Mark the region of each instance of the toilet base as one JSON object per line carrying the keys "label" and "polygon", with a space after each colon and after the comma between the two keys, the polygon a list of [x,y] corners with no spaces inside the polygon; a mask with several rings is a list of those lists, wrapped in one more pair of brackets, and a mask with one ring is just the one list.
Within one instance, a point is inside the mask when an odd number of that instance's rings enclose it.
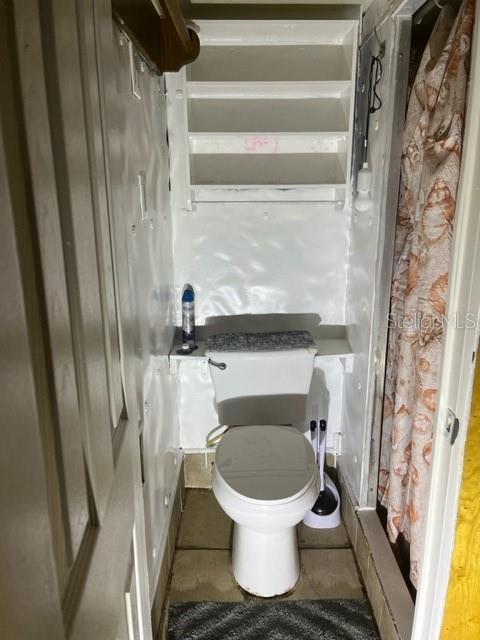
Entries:
{"label": "toilet base", "polygon": [[297,583],[300,573],[300,565],[296,531],[296,527],[287,528],[280,531],[270,532],[259,531],[234,523],[232,555],[232,566],[235,579],[242,588],[251,594],[262,597],[271,597],[283,594],[293,589]]}

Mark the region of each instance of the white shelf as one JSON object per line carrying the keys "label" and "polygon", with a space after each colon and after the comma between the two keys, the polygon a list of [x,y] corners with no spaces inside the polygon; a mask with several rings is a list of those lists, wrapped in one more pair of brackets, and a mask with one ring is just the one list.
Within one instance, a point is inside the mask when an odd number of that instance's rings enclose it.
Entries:
{"label": "white shelf", "polygon": [[[235,154],[258,155],[277,155],[282,156],[288,154],[316,154],[345,154],[347,149],[347,140],[348,134],[344,132],[284,132],[280,133],[252,132],[241,133],[233,132],[222,132],[210,133],[189,133],[189,139],[190,153],[195,155],[212,154],[221,154],[230,155]],[[315,158],[311,159],[315,162]]]}
{"label": "white shelf", "polygon": [[292,99],[337,98],[349,97],[351,90],[351,80],[313,81],[300,82],[296,81],[240,82],[220,82],[216,81],[202,82],[188,81],[187,86],[187,92],[189,99],[213,99],[217,98],[232,99]]}
{"label": "white shelf", "polygon": [[316,45],[301,47],[297,46],[279,45],[269,47],[263,46],[229,46],[221,47],[208,45],[203,47],[197,60],[188,67],[187,76],[188,81],[223,82],[255,81],[259,82],[276,81],[327,81],[350,80],[352,70],[342,45]]}
{"label": "white shelf", "polygon": [[171,133],[187,147],[179,162],[173,163],[172,191],[179,194],[185,177],[190,186],[187,197],[175,196],[183,210],[191,210],[193,202],[252,202],[256,201],[283,202],[337,202],[345,199],[349,177],[351,134],[353,123],[353,79],[355,74],[358,22],[349,20],[199,20],[201,51],[198,59],[188,67],[181,82],[167,76],[168,102],[174,127]]}
{"label": "white shelf", "polygon": [[218,153],[214,154],[199,154],[190,156],[191,180],[193,188],[200,185],[277,185],[341,185],[345,184],[345,159],[341,154],[331,153],[281,154],[231,154]]}
{"label": "white shelf", "polygon": [[[352,349],[346,337],[342,338],[319,338],[315,339],[317,350],[316,358],[346,357],[352,355]],[[198,348],[192,353],[187,355],[183,354],[177,354],[175,351],[181,347],[181,343],[177,341],[174,344],[170,353],[170,360],[176,360],[176,361],[189,359],[191,360],[206,359],[205,350],[205,340],[200,340],[196,342]]]}
{"label": "white shelf", "polygon": [[[240,133],[257,132],[264,134],[276,132],[303,132],[313,136],[327,133],[345,137],[348,135],[348,100],[341,101],[335,98],[291,99],[224,99],[191,99],[189,105],[189,129],[190,135],[199,133],[222,132]],[[315,135],[315,131],[324,133]]]}
{"label": "white shelf", "polygon": [[249,47],[255,45],[273,46],[282,45],[345,44],[351,37],[352,31],[357,29],[359,23],[355,20],[250,20],[195,20],[199,28],[201,42],[206,45],[223,47],[232,44]]}
{"label": "white shelf", "polygon": [[298,184],[282,185],[265,185],[192,185],[191,192],[192,200],[197,203],[254,202],[286,202],[335,203],[342,205],[345,198],[346,184],[331,185],[327,184],[307,185]]}

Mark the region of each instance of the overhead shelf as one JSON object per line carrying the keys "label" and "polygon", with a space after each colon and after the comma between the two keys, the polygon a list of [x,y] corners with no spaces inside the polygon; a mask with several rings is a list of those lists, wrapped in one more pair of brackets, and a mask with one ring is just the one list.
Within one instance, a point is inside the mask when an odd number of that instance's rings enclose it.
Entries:
{"label": "overhead shelf", "polygon": [[275,157],[281,157],[285,155],[312,154],[345,154],[346,150],[347,134],[343,132],[312,132],[252,133],[223,132],[213,133],[189,133],[190,153],[195,155],[208,154],[245,154],[249,156],[254,155],[271,155]]}
{"label": "overhead shelf", "polygon": [[250,47],[256,45],[271,46],[286,45],[336,44],[345,46],[351,43],[353,33],[358,27],[358,20],[319,20],[315,19],[301,20],[264,20],[250,19],[236,20],[195,20],[200,30],[201,43],[212,46],[222,46],[233,45]]}
{"label": "overhead shelf", "polygon": [[351,67],[342,46],[336,45],[311,45],[307,46],[278,45],[274,46],[223,46],[204,46],[195,62],[187,68],[187,79],[196,82],[204,81],[208,82],[217,81],[258,81],[262,82],[271,81],[318,81],[349,80],[351,76]]}
{"label": "overhead shelf", "polygon": [[345,184],[345,159],[344,154],[315,153],[315,154],[198,154],[190,156],[192,186],[203,185],[317,185],[323,184],[336,185]]}
{"label": "overhead shelf", "polygon": [[192,184],[191,189],[191,196],[193,201],[199,203],[234,203],[263,202],[267,203],[282,202],[337,203],[341,205],[345,199],[346,184],[317,184],[313,185],[303,184],[257,184],[252,185],[244,184],[206,185]]}
{"label": "overhead shelf", "polygon": [[208,82],[199,82],[189,81],[187,85],[188,99],[218,98],[233,99],[252,99],[256,100],[267,99],[284,99],[333,98],[349,98],[351,90],[351,80],[315,81],[302,82],[296,81],[278,81],[258,82],[254,81],[244,82],[220,82],[216,81]]}
{"label": "overhead shelf", "polygon": [[210,202],[251,201],[322,201],[337,202],[345,198],[349,175],[358,21],[293,21],[199,20],[201,48],[200,56],[186,71],[182,80],[167,78],[168,102],[175,133],[179,133],[186,146],[183,156],[177,153],[171,164],[180,187],[188,181],[191,188],[182,208],[190,209],[192,201]]}
{"label": "overhead shelf", "polygon": [[270,99],[259,98],[255,99],[191,99],[189,103],[189,132],[197,132],[227,131],[240,133],[253,132],[315,132],[315,131],[348,133],[349,100],[339,104],[339,99],[327,97],[325,98],[299,99],[294,98],[280,99],[276,98]]}

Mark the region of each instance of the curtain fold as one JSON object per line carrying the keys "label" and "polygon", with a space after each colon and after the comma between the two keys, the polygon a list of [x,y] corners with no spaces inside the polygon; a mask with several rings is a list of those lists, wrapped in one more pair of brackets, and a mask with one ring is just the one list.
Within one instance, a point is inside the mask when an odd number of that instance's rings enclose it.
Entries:
{"label": "curtain fold", "polygon": [[474,0],[464,0],[456,18],[448,5],[442,10],[425,50],[410,96],[403,139],[400,194],[398,207],[391,303],[378,493],[379,502],[387,509],[387,533],[393,543],[401,532],[410,544],[410,578],[414,586],[418,585],[428,492],[433,434],[433,423],[437,402],[442,340],[445,318],[448,273],[460,164],[474,14]]}

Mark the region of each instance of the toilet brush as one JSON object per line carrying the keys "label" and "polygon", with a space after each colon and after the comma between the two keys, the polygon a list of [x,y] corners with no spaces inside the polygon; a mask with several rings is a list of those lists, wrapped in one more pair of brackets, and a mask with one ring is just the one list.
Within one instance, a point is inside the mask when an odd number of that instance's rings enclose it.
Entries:
{"label": "toilet brush", "polygon": [[310,435],[312,447],[314,451],[315,455],[315,461],[318,466],[318,453],[317,426],[317,422],[316,420],[312,420],[311,422],[310,420]]}
{"label": "toilet brush", "polygon": [[322,516],[326,516],[332,514],[337,507],[338,502],[330,487],[326,486],[324,468],[326,449],[326,420],[320,420],[320,423],[317,438],[318,445],[317,454],[317,459],[320,472],[320,493],[312,509],[315,514]]}
{"label": "toilet brush", "polygon": [[[320,476],[320,492],[316,501],[311,510],[308,512],[303,521],[308,526],[314,528],[333,528],[339,526],[341,522],[340,513],[340,499],[338,491],[335,485],[328,475],[324,472],[324,468],[326,449],[326,433],[327,425],[326,420],[320,420],[318,428],[315,421],[310,422],[310,430],[312,443],[313,445],[315,435],[315,447],[317,460]],[[315,422],[315,428],[312,427]]]}

